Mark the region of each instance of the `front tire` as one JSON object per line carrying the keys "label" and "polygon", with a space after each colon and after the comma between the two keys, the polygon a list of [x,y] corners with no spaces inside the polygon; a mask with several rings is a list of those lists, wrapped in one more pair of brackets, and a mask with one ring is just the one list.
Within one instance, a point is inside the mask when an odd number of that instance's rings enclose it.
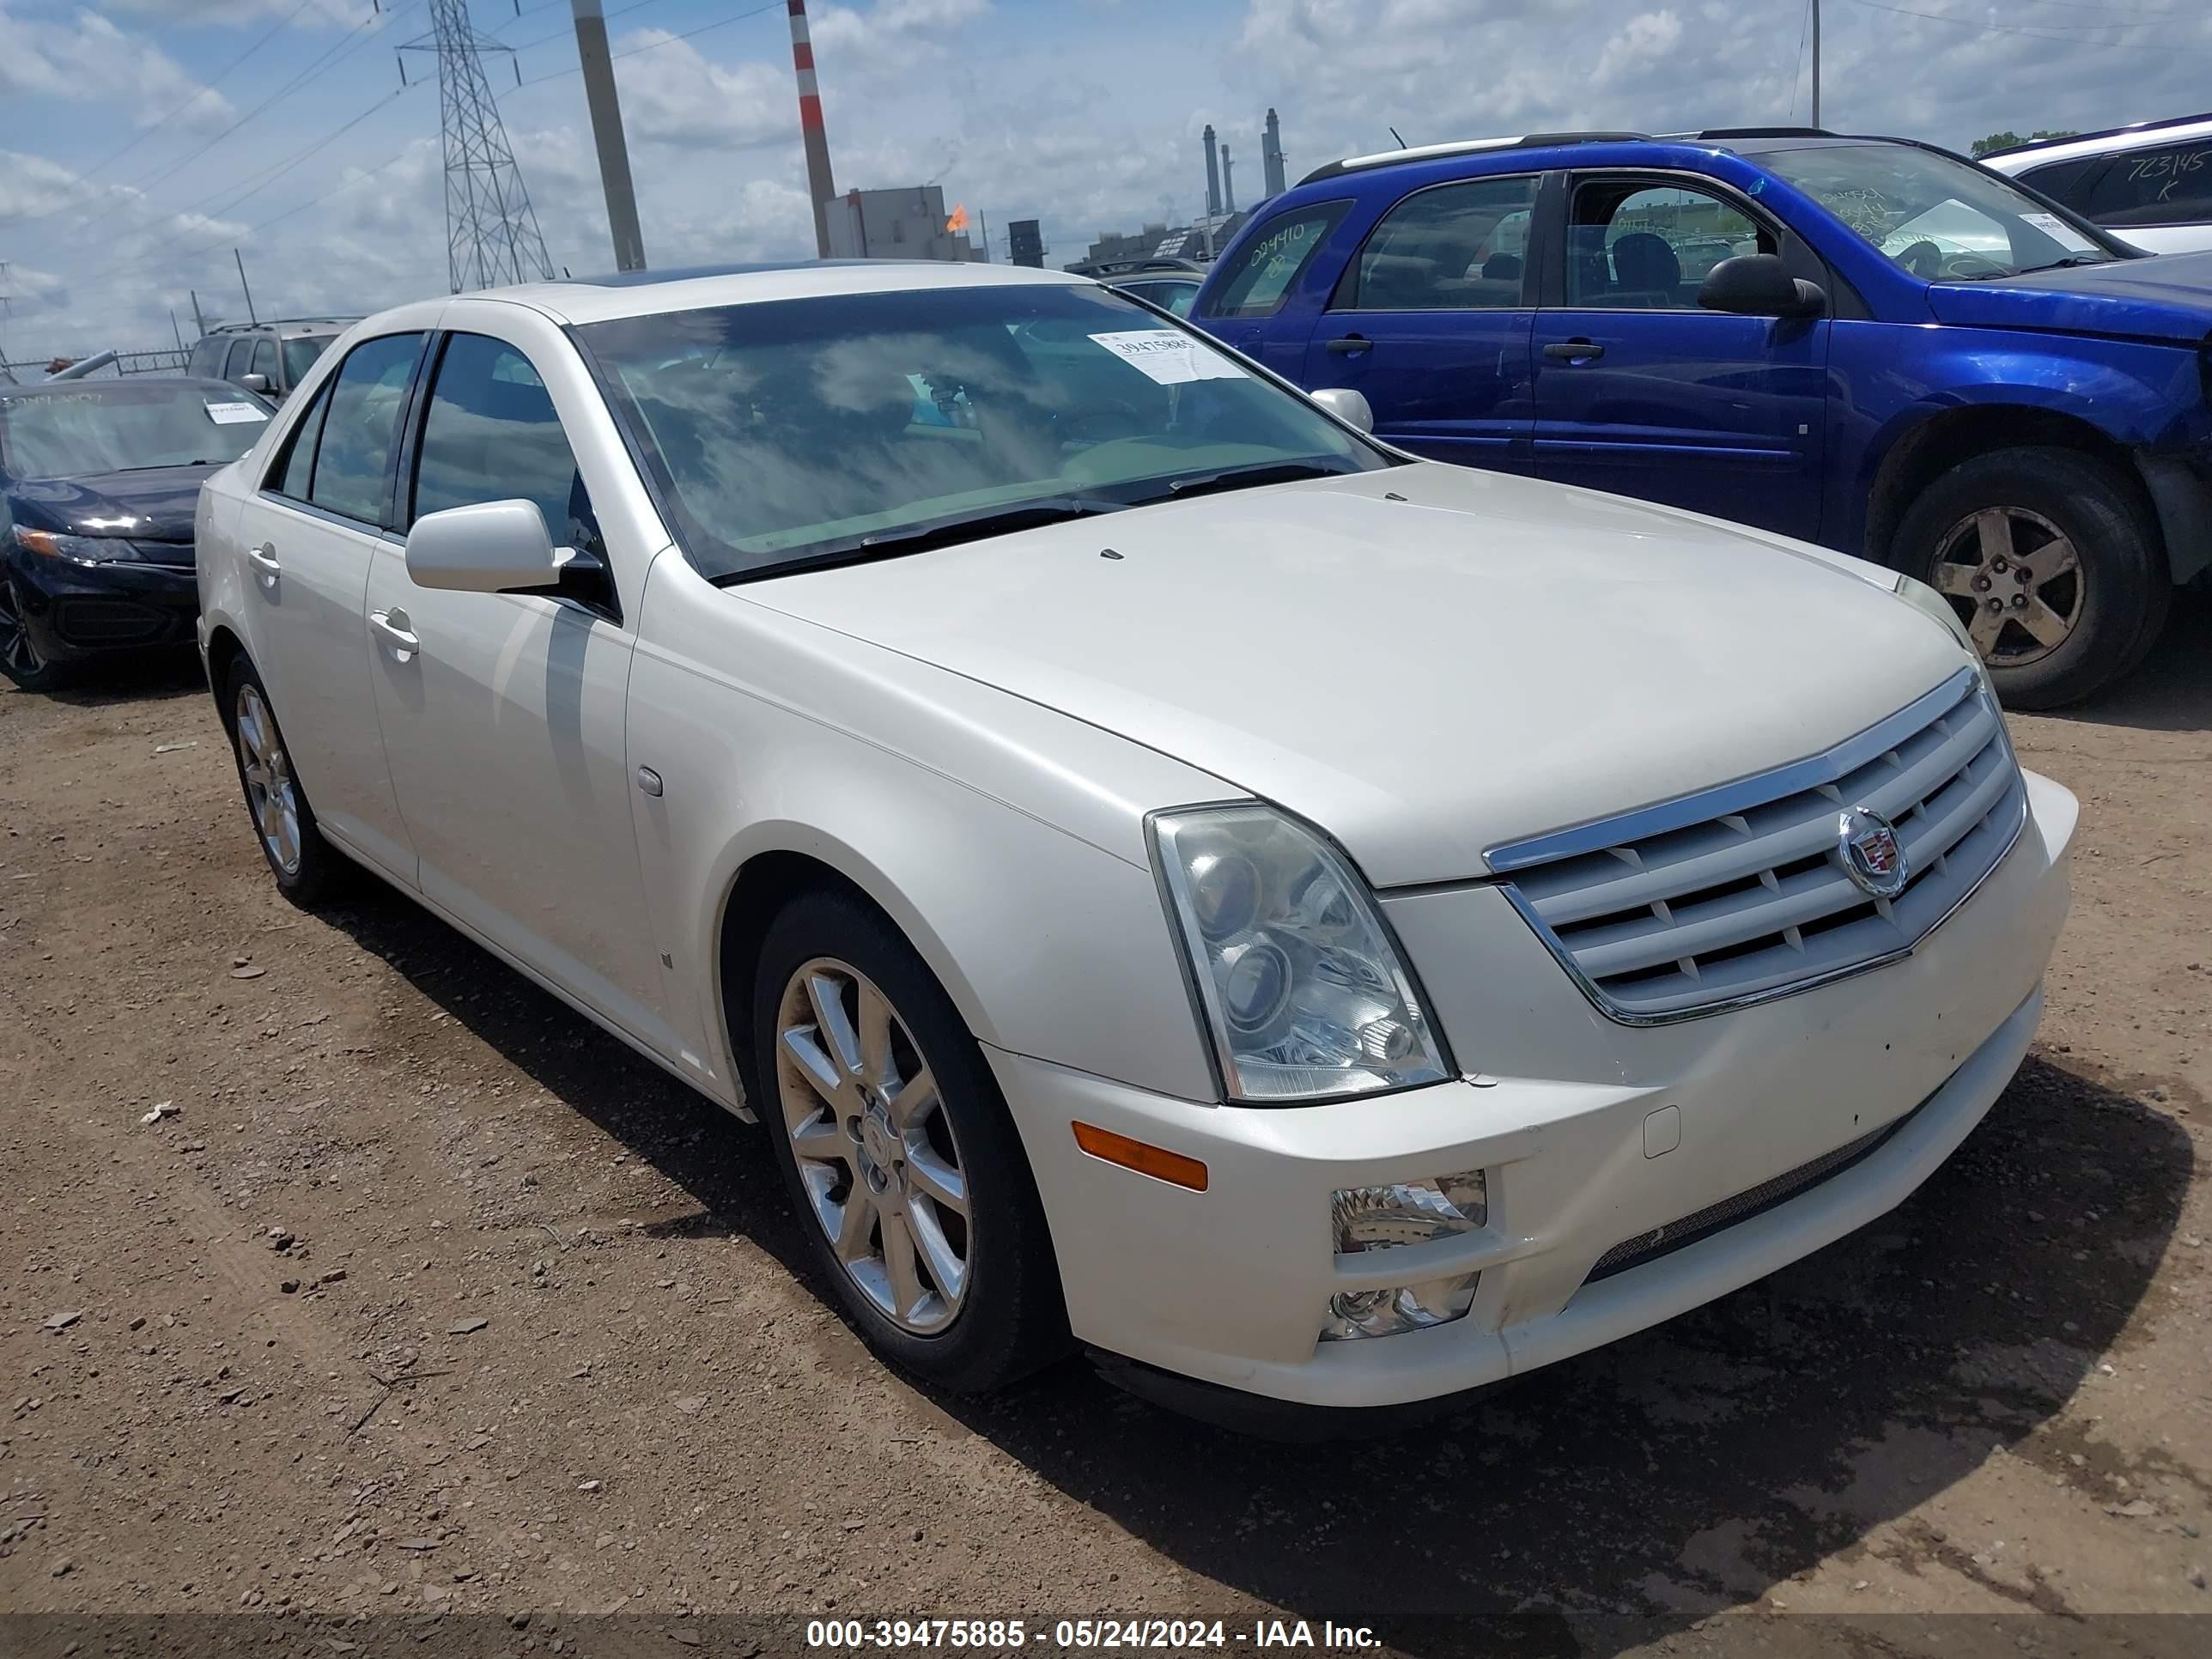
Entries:
{"label": "front tire", "polygon": [[2133,669],[2156,641],[2172,599],[2168,570],[2148,508],[2125,479],[2101,463],[2069,449],[2034,447],[1978,457],[1944,473],[1915,501],[1899,527],[1892,562],[1946,595],[1966,627],[2004,703],[2021,708],[2053,708],[2084,699]]}
{"label": "front tire", "polygon": [[816,890],[793,897],[769,926],[757,964],[751,1018],[759,1106],[813,1256],[868,1343],[917,1377],[959,1392],[989,1392],[1058,1358],[1069,1342],[1052,1243],[1013,1123],[982,1054],[940,984],[910,945],[874,908],[852,895]]}
{"label": "front tire", "polygon": [[65,668],[42,657],[32,638],[11,580],[0,575],[0,672],[20,689],[30,692],[50,692],[64,683]]}
{"label": "front tire", "polygon": [[292,769],[290,757],[263,683],[249,660],[241,655],[230,668],[223,705],[242,789],[260,848],[283,896],[299,907],[313,908],[341,890],[349,871],[343,858],[320,835],[313,809]]}

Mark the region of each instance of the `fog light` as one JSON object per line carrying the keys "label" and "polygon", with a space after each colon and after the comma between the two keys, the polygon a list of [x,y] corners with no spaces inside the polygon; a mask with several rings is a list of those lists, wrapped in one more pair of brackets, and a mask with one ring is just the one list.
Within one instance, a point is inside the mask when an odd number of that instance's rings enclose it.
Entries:
{"label": "fog light", "polygon": [[1333,1297],[1318,1336],[1321,1341],[1335,1341],[1395,1334],[1445,1323],[1465,1316],[1470,1308],[1480,1280],[1480,1273],[1468,1273],[1406,1286],[1340,1293]]}
{"label": "fog light", "polygon": [[1336,1190],[1332,1200],[1335,1252],[1344,1255],[1418,1244],[1478,1229],[1486,1222],[1486,1187],[1484,1171],[1479,1170],[1424,1181]]}

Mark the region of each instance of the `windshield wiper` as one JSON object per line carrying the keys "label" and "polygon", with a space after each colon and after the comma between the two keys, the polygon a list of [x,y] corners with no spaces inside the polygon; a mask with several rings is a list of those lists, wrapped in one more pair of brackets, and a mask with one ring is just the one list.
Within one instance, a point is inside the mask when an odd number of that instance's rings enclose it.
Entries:
{"label": "windshield wiper", "polygon": [[2040,264],[2023,268],[2014,274],[2024,275],[2052,270],[2095,265],[2113,262],[2110,256],[2093,256],[2083,254],[2070,254],[2058,259]]}
{"label": "windshield wiper", "polygon": [[1206,494],[1329,477],[1346,476],[1358,469],[1304,462],[1290,463],[1267,463],[1169,481],[1166,495],[1148,496],[1132,505],[1171,499],[1178,500]]}
{"label": "windshield wiper", "polygon": [[862,534],[819,544],[790,559],[718,575],[713,580],[720,586],[808,569],[894,557],[1121,510],[1121,503],[1086,497],[1064,496],[1032,500],[1012,506]]}

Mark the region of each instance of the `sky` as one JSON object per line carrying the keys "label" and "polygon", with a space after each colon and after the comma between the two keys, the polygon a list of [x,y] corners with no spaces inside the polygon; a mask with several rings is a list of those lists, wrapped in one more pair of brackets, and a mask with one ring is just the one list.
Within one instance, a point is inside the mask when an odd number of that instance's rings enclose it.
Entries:
{"label": "sky", "polygon": [[[986,226],[1000,259],[1009,219],[1041,219],[1052,265],[1073,262],[1098,232],[1188,218],[1205,204],[1201,129],[1210,122],[1235,152],[1240,204],[1260,189],[1260,125],[1278,109],[1291,178],[1345,154],[1468,137],[1580,127],[1660,131],[1808,119],[1805,0],[816,0],[808,8],[837,188],[936,183]],[[260,315],[355,314],[447,290],[446,228],[435,58],[395,50],[429,28],[426,0],[0,0],[0,358],[168,345],[194,337],[193,295],[208,322],[245,317],[236,248]],[[1961,148],[1992,131],[2098,127],[2197,112],[2212,103],[2212,5],[2185,0],[1823,0],[1822,120],[1836,130],[1898,132]],[[812,241],[784,0],[605,0],[649,264],[664,266],[811,255]],[[468,0],[474,27],[509,52],[485,55],[486,71],[555,267],[582,276],[613,267],[568,0]]]}

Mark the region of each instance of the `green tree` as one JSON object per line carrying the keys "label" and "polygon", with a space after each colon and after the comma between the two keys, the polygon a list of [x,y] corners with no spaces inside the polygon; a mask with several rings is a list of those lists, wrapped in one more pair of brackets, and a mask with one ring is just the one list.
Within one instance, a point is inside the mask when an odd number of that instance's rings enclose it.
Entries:
{"label": "green tree", "polygon": [[1971,147],[1971,155],[1978,158],[1997,150],[2016,147],[2023,143],[2069,138],[2078,135],[2077,130],[2040,129],[2033,131],[2026,141],[2011,131],[2000,131],[1974,141]]}

